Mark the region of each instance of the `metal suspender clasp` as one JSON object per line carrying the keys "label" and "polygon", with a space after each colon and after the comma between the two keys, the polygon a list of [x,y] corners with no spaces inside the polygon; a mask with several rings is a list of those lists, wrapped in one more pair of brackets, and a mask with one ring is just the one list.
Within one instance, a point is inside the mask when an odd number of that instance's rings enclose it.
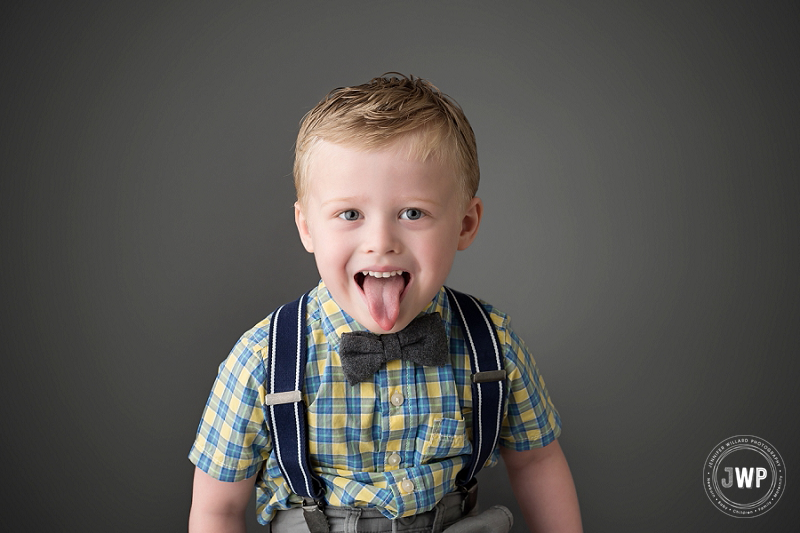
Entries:
{"label": "metal suspender clasp", "polygon": [[293,391],[290,391],[266,394],[264,401],[265,405],[279,405],[287,403],[293,403],[302,401],[302,393],[298,389]]}
{"label": "metal suspender clasp", "polygon": [[464,498],[462,501],[462,511],[465,516],[469,514],[477,505],[478,493],[478,484],[477,479],[473,477],[469,482],[457,488],[464,494]]}
{"label": "metal suspender clasp", "polygon": [[316,500],[309,498],[303,498],[303,515],[310,533],[330,533],[330,527],[327,517],[324,512],[324,500]]}
{"label": "metal suspender clasp", "polygon": [[491,371],[487,371],[479,372],[472,374],[472,383],[481,383],[503,381],[506,377],[506,370],[495,370]]}

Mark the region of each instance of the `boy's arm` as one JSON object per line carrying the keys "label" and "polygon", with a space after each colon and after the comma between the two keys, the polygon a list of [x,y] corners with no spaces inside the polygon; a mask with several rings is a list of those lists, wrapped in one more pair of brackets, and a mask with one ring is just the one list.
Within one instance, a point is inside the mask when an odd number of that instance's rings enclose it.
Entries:
{"label": "boy's arm", "polygon": [[557,440],[544,447],[523,451],[515,451],[501,446],[500,451],[508,472],[514,494],[522,510],[527,525],[530,531],[551,533],[560,532],[578,533],[582,531],[581,519],[577,496],[569,467]]}
{"label": "boy's arm", "polygon": [[220,481],[196,467],[194,476],[192,501],[189,522],[189,533],[202,533],[206,532],[225,533],[242,533],[246,532],[245,519],[245,511],[254,488],[255,476],[241,481],[233,482],[226,482]]}

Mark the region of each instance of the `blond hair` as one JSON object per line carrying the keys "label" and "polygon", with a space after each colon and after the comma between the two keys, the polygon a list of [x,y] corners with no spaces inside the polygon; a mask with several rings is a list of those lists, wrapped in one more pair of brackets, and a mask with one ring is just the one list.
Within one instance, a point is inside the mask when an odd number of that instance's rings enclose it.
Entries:
{"label": "blond hair", "polygon": [[355,147],[369,151],[382,149],[403,138],[411,138],[410,158],[423,161],[430,157],[437,157],[455,170],[459,188],[466,202],[476,195],[480,176],[474,132],[460,106],[428,81],[412,76],[408,77],[391,71],[362,85],[335,89],[303,117],[295,146],[294,179],[298,201],[305,197],[308,168],[314,146],[321,140]]}

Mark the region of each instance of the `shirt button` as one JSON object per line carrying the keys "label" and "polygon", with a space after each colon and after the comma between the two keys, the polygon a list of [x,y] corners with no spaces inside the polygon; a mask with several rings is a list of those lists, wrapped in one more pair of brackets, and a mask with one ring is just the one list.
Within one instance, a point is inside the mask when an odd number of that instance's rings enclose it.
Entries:
{"label": "shirt button", "polygon": [[401,482],[400,486],[403,491],[407,493],[413,492],[413,491],[415,487],[414,483],[410,480],[409,479],[405,479]]}
{"label": "shirt button", "polygon": [[396,391],[391,395],[390,400],[390,401],[395,407],[402,405],[404,401],[404,397],[402,393],[400,391]]}
{"label": "shirt button", "polygon": [[393,453],[388,456],[387,460],[387,464],[391,466],[398,466],[401,462],[401,458],[399,454],[397,453]]}

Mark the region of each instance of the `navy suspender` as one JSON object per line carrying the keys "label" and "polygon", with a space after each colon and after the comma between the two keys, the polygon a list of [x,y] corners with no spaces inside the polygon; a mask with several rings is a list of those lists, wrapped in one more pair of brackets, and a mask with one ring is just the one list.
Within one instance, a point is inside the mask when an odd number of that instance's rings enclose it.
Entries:
{"label": "navy suspender", "polygon": [[496,331],[487,312],[479,302],[473,297],[445,287],[451,306],[456,313],[463,331],[470,358],[472,373],[472,390],[473,416],[472,421],[473,437],[472,441],[473,451],[469,461],[456,477],[456,485],[463,486],[470,482],[485,463],[496,446],[499,439],[504,403],[506,395],[504,361]]}
{"label": "navy suspender", "polygon": [[299,299],[281,307],[274,312],[270,323],[269,354],[266,363],[267,381],[266,385],[265,412],[273,442],[273,449],[284,477],[295,494],[321,502],[325,492],[324,482],[309,468],[305,406],[302,395],[307,354],[305,327],[307,293]]}
{"label": "navy suspender", "polygon": [[[322,504],[326,486],[320,477],[314,474],[309,464],[303,385],[307,356],[306,333],[306,307],[307,293],[299,299],[276,310],[271,318],[268,357],[266,363],[266,381],[265,416],[273,439],[273,449],[284,477],[293,493]],[[469,353],[472,372],[473,432],[473,454],[456,479],[457,486],[467,486],[483,466],[497,445],[506,395],[504,361],[496,331],[487,312],[475,298],[445,287],[452,308],[458,319],[464,333],[464,340]]]}

